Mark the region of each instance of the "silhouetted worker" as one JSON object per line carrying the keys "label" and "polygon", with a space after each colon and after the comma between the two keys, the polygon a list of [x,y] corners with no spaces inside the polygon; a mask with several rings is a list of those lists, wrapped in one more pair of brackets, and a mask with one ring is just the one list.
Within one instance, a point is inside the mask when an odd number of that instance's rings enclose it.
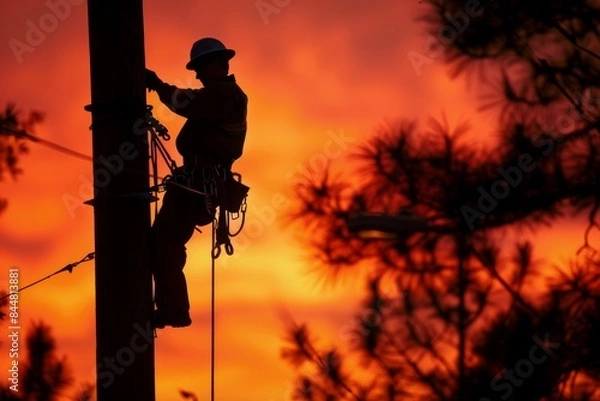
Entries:
{"label": "silhouetted worker", "polygon": [[[176,139],[176,148],[183,157],[185,171],[192,171],[195,182],[190,185],[202,192],[202,178],[208,168],[225,168],[228,172],[234,160],[241,156],[246,133],[247,97],[237,84],[234,76],[229,74],[229,60],[235,55],[235,51],[227,48],[219,40],[212,38],[202,38],[193,44],[189,61],[185,67],[196,72],[196,77],[204,85],[200,90],[181,89],[163,82],[154,71],[146,70],[146,82],[149,90],[156,90],[161,101],[173,111],[187,119]],[[211,223],[214,218],[214,208],[209,213],[205,197],[174,185],[168,185],[161,208],[153,224],[151,236],[155,250],[153,266],[154,272],[156,309],[153,314],[154,327],[161,328],[166,326],[183,327],[191,324],[189,299],[183,270],[186,260],[186,244],[192,236],[196,225],[202,226]]]}

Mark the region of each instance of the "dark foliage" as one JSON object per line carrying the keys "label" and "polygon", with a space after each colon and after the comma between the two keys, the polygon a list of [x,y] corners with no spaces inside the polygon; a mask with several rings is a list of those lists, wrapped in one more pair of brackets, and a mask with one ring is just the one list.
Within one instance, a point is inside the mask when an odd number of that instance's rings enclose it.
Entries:
{"label": "dark foliage", "polygon": [[71,384],[72,380],[67,368],[65,358],[59,359],[56,355],[56,349],[55,342],[50,333],[50,327],[42,323],[37,323],[29,333],[26,339],[26,347],[28,354],[28,359],[25,363],[23,377],[22,389],[23,393],[23,401],[50,401],[57,400],[61,392]]}
{"label": "dark foliage", "polygon": [[[28,132],[31,131],[36,124],[42,121],[43,117],[39,112],[31,112],[25,117],[22,116],[20,111],[17,110],[14,104],[8,104],[4,110],[0,112],[0,182],[7,176],[15,179],[22,171],[19,166],[19,157],[28,152],[25,138]],[[6,207],[7,203],[6,199],[0,198],[0,212]]]}
{"label": "dark foliage", "polygon": [[[52,337],[50,327],[41,322],[33,325],[26,338],[25,342],[26,358],[20,357],[19,362],[20,374],[17,393],[4,385],[0,386],[1,399],[20,401],[52,401],[61,399],[63,393],[73,381],[66,363],[66,358],[57,358],[55,342]],[[81,401],[90,400],[90,398],[82,398],[78,397],[74,400]],[[91,394],[89,386],[83,393]],[[21,355],[25,356],[22,350]]]}
{"label": "dark foliage", "polygon": [[[299,203],[293,218],[308,228],[307,238],[325,273],[334,277],[366,266],[372,277],[366,284],[369,294],[344,340],[331,349],[320,349],[303,323],[289,327],[289,345],[281,355],[299,369],[294,396],[298,400],[600,400],[599,350],[592,337],[598,335],[600,296],[599,257],[588,236],[597,227],[596,216],[600,206],[600,109],[599,4],[589,1],[484,1],[464,28],[451,40],[440,40],[454,73],[473,73],[493,91],[487,106],[501,109],[498,142],[492,147],[476,147],[466,140],[467,125],[452,129],[446,124],[433,121],[426,130],[407,122],[380,131],[357,152],[358,167],[344,176],[333,177],[329,171],[304,177],[297,185]],[[504,238],[508,230],[548,227],[559,217],[586,212],[590,219],[583,248],[571,265],[554,269],[534,256],[533,243],[508,244]],[[347,227],[348,218],[359,212],[415,215],[430,221],[429,232],[407,233],[389,241],[372,241],[354,235]],[[452,18],[467,17],[465,0],[428,0],[429,10],[424,19],[434,38]]]}

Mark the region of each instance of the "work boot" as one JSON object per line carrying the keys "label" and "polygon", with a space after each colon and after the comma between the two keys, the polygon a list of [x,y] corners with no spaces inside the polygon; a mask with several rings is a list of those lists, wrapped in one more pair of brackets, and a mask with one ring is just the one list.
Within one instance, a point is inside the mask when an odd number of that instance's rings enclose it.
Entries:
{"label": "work boot", "polygon": [[188,312],[184,312],[170,313],[163,310],[154,310],[152,316],[152,323],[154,328],[161,329],[170,326],[175,328],[186,327],[191,325],[191,319]]}

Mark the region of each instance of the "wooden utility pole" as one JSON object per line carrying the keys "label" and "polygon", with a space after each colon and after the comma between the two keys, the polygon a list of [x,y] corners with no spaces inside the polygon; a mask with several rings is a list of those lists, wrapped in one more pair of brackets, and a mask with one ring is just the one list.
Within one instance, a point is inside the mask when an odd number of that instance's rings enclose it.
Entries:
{"label": "wooden utility pole", "polygon": [[152,308],[151,275],[148,266],[148,230],[150,223],[150,205],[148,201],[132,194],[148,191],[148,147],[145,134],[139,132],[139,119],[143,117],[146,102],[144,83],[144,41],[142,0],[88,0],[88,11],[91,81],[91,104],[88,108],[92,113],[95,199],[93,203],[94,209],[96,269],[95,273],[96,325],[97,401],[155,401],[153,332],[149,320]]}

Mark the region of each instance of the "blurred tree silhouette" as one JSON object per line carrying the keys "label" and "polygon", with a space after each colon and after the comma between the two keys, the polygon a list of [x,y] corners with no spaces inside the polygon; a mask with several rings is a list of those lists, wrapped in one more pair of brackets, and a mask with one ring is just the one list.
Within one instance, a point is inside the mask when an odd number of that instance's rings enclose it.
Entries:
{"label": "blurred tree silhouette", "polygon": [[[13,391],[3,385],[0,388],[1,399],[24,401],[50,401],[57,400],[63,395],[63,391],[73,382],[67,368],[65,358],[59,359],[56,355],[56,346],[51,334],[50,327],[41,322],[33,325],[27,336],[25,343],[25,348],[27,352],[27,359],[20,358],[19,363],[20,375],[19,379],[18,392]],[[19,353],[23,356],[23,350]]]}
{"label": "blurred tree silhouette", "polygon": [[[42,322],[38,322],[33,325],[29,331],[25,343],[26,354],[21,349],[19,360],[19,374],[18,392],[11,390],[10,385],[0,384],[0,400],[13,401],[51,401],[64,399],[66,390],[74,382],[67,366],[66,357],[61,358],[57,357],[55,341],[52,336],[50,327]],[[95,401],[95,387],[91,384],[84,384],[71,399],[75,401]],[[0,310],[6,306],[6,302],[0,303]],[[1,320],[6,315],[2,315]]]}
{"label": "blurred tree silhouette", "polygon": [[28,334],[26,341],[26,346],[28,353],[28,359],[24,366],[22,388],[24,401],[50,401],[57,400],[62,391],[73,382],[71,376],[67,369],[65,358],[59,359],[56,355],[56,347],[55,342],[51,335],[51,331],[50,327],[41,322],[34,325]]}
{"label": "blurred tree silhouette", "polygon": [[[305,226],[314,255],[333,278],[361,267],[369,269],[368,294],[347,336],[348,347],[320,348],[305,324],[290,323],[288,344],[281,355],[299,369],[293,396],[294,400],[600,400],[600,351],[594,340],[600,333],[600,259],[589,238],[591,231],[600,227],[596,220],[600,204],[600,92],[600,42],[599,37],[600,5],[590,1],[500,1],[428,0],[428,12],[422,17],[455,74],[473,74],[492,91],[486,107],[500,108],[499,138],[492,148],[476,147],[465,140],[466,124],[453,129],[443,122],[432,122],[426,131],[408,122],[381,130],[358,151],[359,165],[345,176],[332,177],[331,170],[308,175],[296,185],[299,204],[291,218]],[[525,241],[507,245],[506,232],[517,229],[538,229],[564,215],[587,213],[590,222],[584,234],[584,245],[571,265],[555,269],[534,258],[533,244]],[[364,211],[395,215],[410,213],[429,220],[431,231],[404,235],[386,242],[363,239],[349,232],[347,218]]]}
{"label": "blurred tree silhouette", "polygon": [[[26,117],[22,117],[21,113],[14,104],[8,104],[4,110],[0,112],[0,182],[8,175],[14,179],[22,172],[18,165],[19,157],[28,151],[25,141],[25,134],[31,131],[35,124],[41,122],[43,118],[41,113],[34,111],[30,112]],[[7,203],[6,199],[0,198],[0,212],[6,207]]]}

